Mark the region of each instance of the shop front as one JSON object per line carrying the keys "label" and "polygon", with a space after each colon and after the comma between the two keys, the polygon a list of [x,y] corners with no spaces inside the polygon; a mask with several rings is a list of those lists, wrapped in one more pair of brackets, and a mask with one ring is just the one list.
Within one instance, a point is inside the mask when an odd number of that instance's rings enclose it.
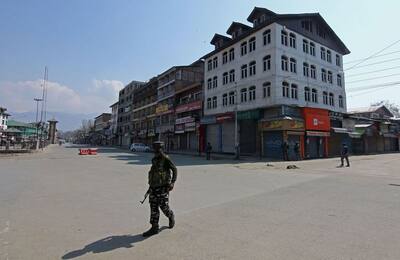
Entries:
{"label": "shop front", "polygon": [[222,113],[224,114],[219,114],[211,116],[206,116],[202,118],[201,123],[202,125],[206,125],[206,139],[205,143],[210,143],[214,152],[225,153],[234,153],[235,143],[234,145],[235,140],[235,136],[234,132],[235,130],[234,117],[234,113]]}
{"label": "shop front", "polygon": [[198,136],[200,135],[196,132],[198,123],[195,122],[195,118],[191,116],[176,119],[175,128],[175,133],[178,137],[178,140],[177,149],[182,150],[198,150],[199,144]]}
{"label": "shop front", "polygon": [[303,115],[305,123],[306,136],[305,137],[305,158],[322,158],[328,156],[329,141],[330,131],[330,119],[328,110],[313,108],[303,108]]}
{"label": "shop front", "polygon": [[254,109],[256,110],[240,111],[237,113],[239,128],[240,129],[239,134],[240,154],[253,154],[260,153],[261,148],[260,143],[260,136],[258,132],[258,121],[262,116],[262,111],[258,109]]}
{"label": "shop front", "polygon": [[296,143],[300,144],[300,155],[302,159],[304,156],[304,122],[300,119],[295,119],[288,117],[283,118],[268,120],[261,120],[259,123],[259,130],[261,134],[262,154],[263,157],[278,159],[282,160],[284,157],[283,145],[285,141],[288,145],[288,160],[295,160],[297,157],[295,150]]}

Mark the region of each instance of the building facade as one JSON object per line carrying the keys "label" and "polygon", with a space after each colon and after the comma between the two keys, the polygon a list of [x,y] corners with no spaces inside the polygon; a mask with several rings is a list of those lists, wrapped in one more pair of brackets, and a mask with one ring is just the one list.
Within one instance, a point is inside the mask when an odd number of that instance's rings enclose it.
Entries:
{"label": "building facade", "polygon": [[117,145],[117,136],[118,124],[117,126],[118,120],[118,101],[116,102],[110,106],[111,110],[110,129],[110,139],[111,145]]}
{"label": "building facade", "polygon": [[133,142],[133,111],[132,113],[134,95],[133,94],[135,90],[145,84],[145,82],[133,81],[119,91],[118,110],[117,132],[118,136],[118,145],[122,146],[127,147]]}
{"label": "building facade", "polygon": [[156,139],[156,117],[157,95],[158,82],[157,77],[150,79],[146,84],[136,89],[134,94],[133,109],[133,115],[134,137],[135,142],[139,142],[144,143],[151,146],[151,145]]}
{"label": "building facade", "polygon": [[[158,76],[157,101],[156,113],[157,117],[156,124],[156,132],[159,137],[159,139],[165,142],[167,151],[178,149],[182,146],[186,149],[191,141],[193,149],[196,149],[195,140],[190,141],[190,133],[188,141],[187,133],[196,131],[196,123],[200,120],[190,116],[200,109],[193,104],[191,109],[186,110],[182,107],[180,107],[179,113],[175,114],[177,105],[185,105],[184,102],[194,102],[195,97],[191,98],[191,91],[195,90],[196,86],[199,90],[199,85],[203,80],[203,71],[204,67],[203,62],[199,61],[187,66],[174,66]],[[196,95],[197,101],[199,101],[199,97]],[[186,117],[186,119],[181,118]]]}
{"label": "building facade", "polygon": [[[319,14],[277,14],[267,9],[255,7],[247,20],[253,24],[250,26],[234,21],[227,31],[230,37],[216,34],[211,42],[216,49],[203,57],[205,61],[204,84],[204,100],[205,104],[203,124],[206,125],[207,139],[212,145],[214,151],[231,153],[235,151],[235,115],[238,121],[238,144],[242,153],[269,155],[273,149],[275,154],[282,155],[281,148],[284,142],[301,143],[304,156],[317,157],[327,156],[327,147],[329,132],[329,111],[342,113],[346,112],[346,96],[343,71],[342,56],[350,52]],[[293,114],[291,119],[286,113]]]}
{"label": "building facade", "polygon": [[0,107],[0,134],[3,131],[7,130],[7,123],[9,115],[10,114],[6,113],[7,109],[6,108]]}

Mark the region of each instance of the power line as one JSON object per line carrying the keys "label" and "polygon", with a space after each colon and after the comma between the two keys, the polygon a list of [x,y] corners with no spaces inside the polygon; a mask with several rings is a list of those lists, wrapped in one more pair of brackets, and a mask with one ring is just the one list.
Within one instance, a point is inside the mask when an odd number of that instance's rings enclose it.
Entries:
{"label": "power line", "polygon": [[381,53],[387,49],[400,42],[400,40],[398,40],[388,46],[373,54],[364,59],[360,60],[362,61],[356,63],[356,64],[351,67],[345,70],[350,70],[356,67],[362,63],[363,63],[368,60],[376,56]]}
{"label": "power line", "polygon": [[350,81],[351,82],[346,82],[347,84],[359,82],[368,81],[378,79],[391,77],[400,75],[400,73],[395,73],[397,74],[393,74],[382,76],[374,77],[365,79]]}
{"label": "power line", "polygon": [[399,85],[389,85],[391,86],[380,87],[382,88],[373,89],[368,91],[364,91],[366,92],[350,95],[349,97],[354,97],[363,95],[374,92],[379,91],[383,89],[394,87]]}
{"label": "power line", "polygon": [[397,82],[391,82],[380,84],[371,85],[367,86],[356,87],[347,89],[347,92],[354,92],[361,91],[369,89],[378,88],[382,87],[391,86],[400,85],[400,81],[395,81]]}
{"label": "power line", "polygon": [[364,75],[373,73],[385,71],[394,69],[399,68],[400,68],[400,66],[394,66],[396,67],[392,67],[378,70],[363,72],[364,73],[358,73],[354,74],[346,75],[346,78],[360,76],[360,75]]}
{"label": "power line", "polygon": [[[396,58],[392,59],[384,60],[382,61],[373,63],[365,64],[367,65],[358,66],[357,69],[360,68],[366,67],[374,65],[376,65],[384,63],[393,61],[400,60],[400,58]],[[349,69],[345,69],[347,70],[343,70],[346,71],[351,70]]]}
{"label": "power line", "polygon": [[[395,51],[379,55],[377,55],[371,58],[372,59],[380,57],[387,56],[393,54],[400,53],[400,50],[396,50],[398,51]],[[359,60],[348,61],[350,62],[345,62],[344,65],[354,63],[362,60],[364,59],[357,59]]]}

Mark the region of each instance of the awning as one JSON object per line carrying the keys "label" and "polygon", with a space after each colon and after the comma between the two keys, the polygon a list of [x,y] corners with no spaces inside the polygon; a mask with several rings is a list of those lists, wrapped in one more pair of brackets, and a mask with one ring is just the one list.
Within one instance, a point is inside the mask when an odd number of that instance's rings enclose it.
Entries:
{"label": "awning", "polygon": [[350,133],[348,129],[344,128],[338,128],[332,127],[331,130],[332,128],[333,132],[337,133],[348,134]]}
{"label": "awning", "polygon": [[390,133],[385,133],[382,135],[386,138],[398,138],[398,136],[394,134]]}
{"label": "awning", "polygon": [[328,132],[311,131],[306,131],[307,135],[308,136],[312,136],[325,137],[329,137],[330,135],[330,133]]}
{"label": "awning", "polygon": [[363,133],[355,132],[350,132],[349,135],[351,138],[361,138]]}

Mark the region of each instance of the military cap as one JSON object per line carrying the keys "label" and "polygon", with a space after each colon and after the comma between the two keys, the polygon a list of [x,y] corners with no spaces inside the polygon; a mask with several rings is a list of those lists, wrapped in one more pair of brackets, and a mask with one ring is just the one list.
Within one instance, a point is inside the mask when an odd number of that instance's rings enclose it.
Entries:
{"label": "military cap", "polygon": [[160,141],[157,141],[153,142],[153,147],[156,148],[163,148],[164,146],[164,142]]}

